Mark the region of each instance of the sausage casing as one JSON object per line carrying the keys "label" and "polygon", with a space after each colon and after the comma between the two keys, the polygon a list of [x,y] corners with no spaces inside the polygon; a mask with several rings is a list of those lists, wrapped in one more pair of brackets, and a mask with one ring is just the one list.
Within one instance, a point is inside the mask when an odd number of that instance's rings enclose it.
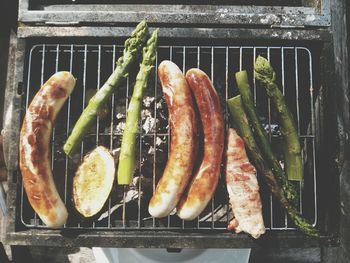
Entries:
{"label": "sausage casing", "polygon": [[192,91],[198,108],[203,129],[204,145],[204,149],[203,158],[199,167],[194,176],[186,193],[181,199],[177,208],[177,213],[179,217],[185,220],[192,220],[198,216],[203,211],[215,192],[220,174],[220,168],[224,145],[224,121],[219,99],[218,95],[209,78],[204,72],[199,69],[189,69],[186,74],[186,79]]}
{"label": "sausage casing", "polygon": [[24,187],[30,204],[41,219],[48,227],[56,228],[61,226],[66,222],[68,215],[67,210],[57,191],[54,181],[51,169],[50,156],[50,140],[54,124],[58,113],[75,86],[75,79],[71,73],[63,71],[56,73],[49,78],[46,83],[42,86],[33,99],[26,112],[20,134],[20,167],[22,175]]}
{"label": "sausage casing", "polygon": [[170,154],[163,174],[157,186],[149,205],[149,213],[154,217],[163,217],[169,215],[176,206],[187,185],[192,174],[196,152],[197,140],[197,128],[196,117],[190,89],[182,72],[172,61],[163,61],[158,68],[158,73],[167,105],[169,114],[171,134]]}

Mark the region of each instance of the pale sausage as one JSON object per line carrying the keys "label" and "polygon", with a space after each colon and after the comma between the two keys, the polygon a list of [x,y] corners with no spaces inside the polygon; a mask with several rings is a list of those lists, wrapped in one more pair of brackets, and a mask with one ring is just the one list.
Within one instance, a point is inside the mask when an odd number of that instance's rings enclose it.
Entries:
{"label": "pale sausage", "polygon": [[196,155],[197,137],[197,128],[196,117],[190,89],[183,74],[176,64],[170,61],[163,61],[158,68],[158,73],[167,105],[169,114],[171,134],[170,154],[163,174],[157,186],[149,205],[149,213],[154,217],[164,217],[170,214],[176,206],[182,195],[189,181],[192,174]]}
{"label": "pale sausage", "polygon": [[71,73],[67,72],[57,72],[43,85],[33,99],[26,112],[20,134],[20,167],[22,175],[24,187],[30,204],[41,219],[48,227],[56,228],[61,226],[66,222],[68,215],[67,210],[56,189],[51,169],[50,154],[50,140],[54,124],[58,113],[75,86],[75,79]]}

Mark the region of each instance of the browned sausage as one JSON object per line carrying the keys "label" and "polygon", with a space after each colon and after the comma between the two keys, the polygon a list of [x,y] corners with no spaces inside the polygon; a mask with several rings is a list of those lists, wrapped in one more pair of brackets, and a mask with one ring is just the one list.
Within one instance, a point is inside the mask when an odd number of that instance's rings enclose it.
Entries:
{"label": "browned sausage", "polygon": [[193,102],[190,89],[183,74],[176,64],[170,61],[163,61],[158,68],[158,73],[167,104],[169,114],[171,133],[171,144],[170,153],[165,170],[157,186],[149,205],[149,213],[154,217],[163,217],[169,215],[171,211],[175,208],[182,195],[189,180],[192,174],[195,157],[197,135],[196,118]]}
{"label": "browned sausage", "polygon": [[51,169],[50,156],[50,140],[53,126],[58,113],[75,86],[75,78],[68,72],[57,72],[43,85],[33,99],[26,112],[23,123],[20,135],[20,167],[22,174],[24,187],[30,203],[35,211],[46,225],[53,228],[60,227],[66,222],[68,215],[67,210],[59,195],[55,186]]}
{"label": "browned sausage", "polygon": [[177,213],[179,217],[185,220],[191,220],[197,217],[204,209],[214,194],[220,174],[220,167],[224,146],[224,121],[219,99],[218,95],[209,78],[204,72],[198,69],[190,69],[186,74],[186,79],[194,95],[198,108],[203,129],[204,145],[204,149],[203,158],[199,167],[186,193],[181,199],[177,209]]}

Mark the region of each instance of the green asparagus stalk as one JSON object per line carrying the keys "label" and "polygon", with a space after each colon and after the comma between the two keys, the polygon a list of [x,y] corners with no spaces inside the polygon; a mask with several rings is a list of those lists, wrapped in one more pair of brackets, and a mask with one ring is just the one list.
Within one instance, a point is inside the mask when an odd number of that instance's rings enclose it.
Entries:
{"label": "green asparagus stalk", "polygon": [[63,147],[65,153],[69,156],[73,154],[76,151],[88,130],[104,105],[114,91],[127,76],[130,67],[136,59],[141,49],[146,42],[149,36],[147,23],[143,21],[138,24],[138,25],[129,38],[125,41],[123,54],[116,63],[116,67],[114,71],[105,83],[90,100],[74,127],[71,134]]}
{"label": "green asparagus stalk", "polygon": [[253,164],[261,173],[263,177],[270,189],[274,196],[276,197],[280,204],[285,210],[298,228],[304,233],[310,236],[318,237],[319,235],[318,230],[316,229],[306,221],[294,207],[290,205],[283,190],[279,185],[277,180],[268,165],[263,158],[260,150],[257,145],[252,132],[249,125],[248,119],[243,109],[243,105],[240,94],[239,96],[232,98],[227,101],[229,110],[230,112],[238,133],[241,136],[245,143],[246,148]]}
{"label": "green asparagus stalk", "polygon": [[294,186],[294,185],[289,182],[286,175],[274,153],[270,144],[268,138],[267,134],[260,121],[254,105],[253,97],[251,91],[248,80],[248,76],[246,71],[240,71],[235,74],[238,88],[241,95],[241,99],[243,103],[244,109],[248,117],[256,135],[256,139],[264,157],[272,171],[276,177],[279,184],[283,189],[287,199],[294,207],[298,207],[299,198]]}
{"label": "green asparagus stalk", "polygon": [[118,169],[118,184],[129,185],[132,181],[135,166],[136,137],[138,132],[138,126],[142,103],[142,100],[144,92],[147,87],[148,79],[151,71],[154,65],[156,55],[158,34],[158,29],[153,32],[153,33],[147,44],[143,49],[143,57],[142,62],[140,65],[140,69],[137,75],[132,96],[128,108],[125,128],[123,134]]}
{"label": "green asparagus stalk", "polygon": [[284,141],[283,143],[285,167],[285,170],[289,180],[294,180],[299,181],[303,180],[303,168],[301,154],[301,148],[297,130],[292,114],[286,103],[283,95],[276,83],[276,73],[266,58],[259,56],[256,60],[254,68],[255,72],[255,78],[265,86],[268,95],[271,99],[278,113],[279,120]]}
{"label": "green asparagus stalk", "polygon": [[283,136],[283,144],[284,160],[285,170],[289,180],[299,181],[303,180],[303,166],[301,156],[301,149],[297,129],[292,114],[287,105],[283,95],[276,83],[276,74],[272,67],[267,59],[259,55],[254,66],[255,78],[263,84],[277,111],[281,127],[281,131]]}

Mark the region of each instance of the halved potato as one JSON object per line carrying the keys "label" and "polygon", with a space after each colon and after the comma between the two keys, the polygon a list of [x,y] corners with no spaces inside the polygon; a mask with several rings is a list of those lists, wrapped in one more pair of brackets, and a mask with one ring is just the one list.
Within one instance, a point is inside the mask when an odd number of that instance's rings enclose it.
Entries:
{"label": "halved potato", "polygon": [[73,197],[75,206],[78,212],[85,217],[90,217],[96,215],[103,207],[112,189],[115,176],[115,164],[114,159],[107,148],[99,146],[83,158],[83,162],[78,168],[73,179]]}

